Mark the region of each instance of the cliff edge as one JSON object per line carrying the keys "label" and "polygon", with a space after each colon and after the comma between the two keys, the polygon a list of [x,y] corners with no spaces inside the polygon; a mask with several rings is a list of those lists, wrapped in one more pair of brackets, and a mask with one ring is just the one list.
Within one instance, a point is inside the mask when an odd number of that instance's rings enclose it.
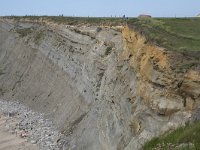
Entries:
{"label": "cliff edge", "polygon": [[182,64],[186,61],[194,58],[175,51],[171,51],[163,47],[150,42],[146,36],[129,24],[116,26],[109,25],[83,24],[76,25],[58,24],[55,22],[43,19],[37,21],[5,19],[0,19],[0,64],[2,72],[0,76],[0,89],[1,99],[8,100],[19,101],[26,105],[30,106],[33,110],[45,113],[54,123],[66,137],[65,149],[112,150],[119,150],[124,149],[129,150],[136,149],[140,149],[144,143],[154,137],[185,124],[199,105],[200,93],[200,77],[199,66],[183,68]]}

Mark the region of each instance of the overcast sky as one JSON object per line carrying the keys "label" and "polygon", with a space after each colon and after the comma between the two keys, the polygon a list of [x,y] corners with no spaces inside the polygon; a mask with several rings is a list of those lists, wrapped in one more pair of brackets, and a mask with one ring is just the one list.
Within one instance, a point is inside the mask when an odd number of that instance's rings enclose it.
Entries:
{"label": "overcast sky", "polygon": [[200,11],[200,0],[0,0],[0,16],[11,15],[56,15],[63,14],[66,16],[98,16],[107,17],[112,16],[120,16],[125,15],[134,17],[140,14],[149,14],[156,17],[175,17],[173,16],[181,17],[185,17],[196,16]]}

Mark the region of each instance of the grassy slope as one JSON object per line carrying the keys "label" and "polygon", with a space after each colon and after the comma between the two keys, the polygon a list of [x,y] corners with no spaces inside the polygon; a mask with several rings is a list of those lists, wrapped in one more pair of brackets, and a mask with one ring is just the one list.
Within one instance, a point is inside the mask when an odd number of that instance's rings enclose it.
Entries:
{"label": "grassy slope", "polygon": [[[165,150],[172,148],[170,149],[175,149],[175,147],[183,143],[190,143],[194,144],[194,146],[189,148],[186,145],[185,150],[195,150],[200,149],[200,122],[197,122],[191,125],[186,125],[185,127],[181,127],[178,129],[170,133],[168,133],[159,137],[157,137],[153,139],[149,142],[144,145],[143,149],[146,150],[151,150],[159,147],[164,150],[167,149]],[[182,150],[185,148],[178,148]]]}
{"label": "grassy slope", "polygon": [[159,18],[155,19],[129,19],[128,24],[133,26],[136,29],[142,32],[142,34],[146,36],[149,41],[154,42],[159,45],[171,50],[182,52],[193,52],[195,53],[200,51],[200,19],[198,18]]}

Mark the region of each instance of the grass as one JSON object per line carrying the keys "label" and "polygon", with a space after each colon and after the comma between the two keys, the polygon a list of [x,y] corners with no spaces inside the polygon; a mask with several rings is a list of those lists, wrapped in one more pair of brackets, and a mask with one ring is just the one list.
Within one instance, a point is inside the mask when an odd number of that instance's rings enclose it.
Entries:
{"label": "grass", "polygon": [[[200,18],[131,18],[127,19],[111,17],[74,17],[52,16],[20,16],[22,17],[16,16],[9,16],[4,18],[14,19],[18,21],[25,19],[29,19],[31,21],[36,21],[44,19],[60,24],[77,25],[81,24],[100,25],[109,25],[111,26],[124,25],[128,24],[131,27],[135,29],[145,36],[148,41],[158,45],[166,48],[169,50],[185,53],[185,54],[194,56],[199,57],[200,55],[199,50],[200,52]],[[22,36],[26,36],[32,30],[28,29],[19,29],[18,31]],[[97,32],[101,30],[100,27]]]}
{"label": "grass", "polygon": [[[149,18],[143,18],[139,19],[132,19],[128,20],[128,25],[133,28],[139,31],[146,37],[148,41],[152,42],[158,45],[174,51],[183,52],[187,53],[188,51],[191,55],[191,53],[195,53],[200,51],[200,19],[198,18],[155,18],[157,19]],[[200,57],[199,53],[198,54]]]}
{"label": "grass", "polygon": [[45,31],[41,31],[37,33],[34,38],[34,42],[38,45],[39,45],[41,41],[42,41],[45,35]]}
{"label": "grass", "polygon": [[181,71],[185,69],[186,70],[191,68],[194,67],[198,66],[200,63],[200,61],[186,61],[188,62],[184,62],[178,65],[177,68],[178,69]]}
{"label": "grass", "polygon": [[[31,28],[24,28],[18,29],[18,28],[14,30],[21,36],[19,37],[23,37],[21,38],[25,37],[30,34],[33,33],[34,30]],[[37,44],[39,44],[41,42],[45,35],[45,31],[39,31],[41,32],[37,32],[34,38],[34,42]]]}
{"label": "grass", "polygon": [[126,20],[122,18],[112,17],[73,17],[55,16],[7,16],[3,18],[14,19],[17,21],[23,20],[24,19],[28,19],[34,21],[41,19],[41,18],[44,19],[55,22],[59,24],[63,24],[74,25],[83,24],[100,25],[109,25],[113,26],[125,24],[126,22]]}
{"label": "grass", "polygon": [[19,37],[23,37],[27,36],[27,35],[32,33],[33,32],[32,28],[23,28],[21,29],[15,29],[15,31],[21,36]]}
{"label": "grass", "polygon": [[70,25],[83,24],[92,24],[96,25],[97,24],[102,25],[100,24],[111,25],[116,25],[123,24],[124,22],[124,20],[120,18],[105,18],[89,17],[49,17],[49,19],[55,22],[60,23],[66,23]]}
{"label": "grass", "polygon": [[[159,147],[160,147],[164,150],[165,150],[169,149],[169,145],[172,145],[177,146],[183,143],[192,143],[194,146],[190,148],[186,148],[188,150],[196,150],[200,149],[200,122],[196,122],[190,125],[186,125],[185,127],[181,127],[174,131],[170,133],[168,133],[159,137],[157,137],[153,139],[144,145],[143,149],[146,150],[150,150],[155,149]],[[184,148],[179,148],[179,150],[183,150]],[[160,146],[161,145],[163,146]]]}

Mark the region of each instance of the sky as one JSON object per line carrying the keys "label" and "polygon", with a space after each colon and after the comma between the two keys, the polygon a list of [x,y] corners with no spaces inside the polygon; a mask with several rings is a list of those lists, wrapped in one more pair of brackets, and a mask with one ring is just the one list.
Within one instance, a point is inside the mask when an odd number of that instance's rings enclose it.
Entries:
{"label": "sky", "polygon": [[195,16],[200,13],[200,0],[0,0],[0,16],[13,15],[19,16],[30,15],[53,15],[55,16],[63,14],[65,16],[84,16],[107,17],[116,16],[118,17],[124,15],[128,17],[136,17],[140,14],[147,14],[151,15],[155,17],[190,17]]}

